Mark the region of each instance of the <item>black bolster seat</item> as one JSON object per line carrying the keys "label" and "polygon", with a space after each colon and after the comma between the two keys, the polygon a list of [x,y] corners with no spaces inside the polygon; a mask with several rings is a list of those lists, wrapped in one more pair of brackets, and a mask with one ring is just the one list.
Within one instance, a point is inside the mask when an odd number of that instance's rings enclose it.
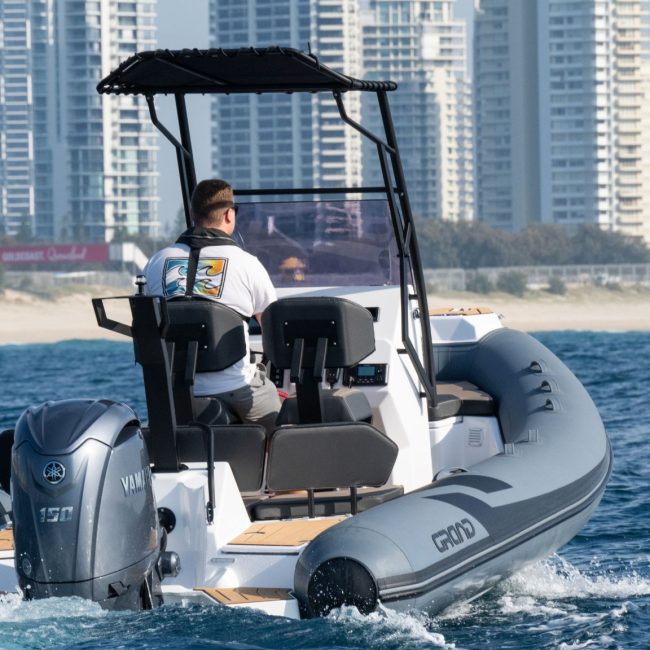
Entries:
{"label": "black bolster seat", "polygon": [[246,355],[246,343],[243,317],[234,310],[224,305],[208,299],[193,297],[181,297],[169,300],[166,305],[169,318],[169,325],[164,337],[172,354],[172,388],[177,420],[179,424],[187,424],[193,421],[199,421],[211,424],[226,424],[233,421],[233,415],[215,398],[193,396],[194,377],[196,373],[220,371],[233,365]]}
{"label": "black bolster seat", "polygon": [[335,423],[316,425],[301,425],[282,427],[274,432],[270,439],[267,468],[267,485],[271,491],[297,490],[302,489],[315,490],[344,487],[377,486],[384,485],[390,476],[398,451],[397,444],[369,423]]}
{"label": "black bolster seat", "polygon": [[[360,512],[403,495],[403,486],[386,485],[398,453],[397,445],[384,434],[366,422],[284,426],[275,431],[270,439],[267,466],[267,487],[276,494],[247,500],[247,508],[253,521],[261,520],[337,515]],[[307,490],[307,497],[301,496],[300,490]]]}
{"label": "black bolster seat", "polygon": [[[266,482],[271,494],[245,501],[252,520],[259,520],[338,515],[360,512],[403,495],[403,487],[399,485],[386,485],[398,454],[397,444],[371,425],[363,422],[283,426],[274,432],[269,440]],[[302,489],[307,491],[307,498],[301,494]]]}
{"label": "black bolster seat", "polygon": [[[265,429],[259,425],[247,425],[238,424],[232,425],[209,426],[209,429],[214,438],[214,462],[229,462],[240,492],[253,492],[261,489],[263,482],[263,473],[267,438]],[[187,425],[177,427],[176,436],[178,458],[181,463],[205,463],[208,459],[208,444],[206,427]],[[155,443],[148,428],[143,428],[143,433],[148,446]]]}
{"label": "black bolster seat", "polygon": [[264,349],[272,364],[279,369],[290,369],[291,380],[296,386],[296,397],[285,400],[278,418],[278,424],[300,424],[347,421],[370,421],[371,411],[366,395],[361,391],[350,389],[324,390],[322,386],[325,368],[339,369],[353,367],[375,350],[373,318],[369,311],[360,305],[344,298],[328,297],[293,297],[281,299],[269,305],[262,315],[262,328]]}

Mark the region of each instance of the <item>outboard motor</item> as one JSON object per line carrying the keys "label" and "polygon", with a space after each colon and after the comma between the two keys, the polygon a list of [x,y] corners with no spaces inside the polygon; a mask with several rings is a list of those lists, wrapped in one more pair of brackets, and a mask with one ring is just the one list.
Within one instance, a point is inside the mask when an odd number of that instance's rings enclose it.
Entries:
{"label": "outboard motor", "polygon": [[28,599],[55,596],[78,596],[98,602],[107,609],[146,609],[162,604],[160,582],[164,565],[167,575],[180,570],[177,554],[164,552],[165,532],[160,526],[152,487],[149,458],[137,416],[127,405],[107,400],[65,400],[28,408],[17,421],[12,456],[11,491],[12,496],[16,570],[20,586]]}

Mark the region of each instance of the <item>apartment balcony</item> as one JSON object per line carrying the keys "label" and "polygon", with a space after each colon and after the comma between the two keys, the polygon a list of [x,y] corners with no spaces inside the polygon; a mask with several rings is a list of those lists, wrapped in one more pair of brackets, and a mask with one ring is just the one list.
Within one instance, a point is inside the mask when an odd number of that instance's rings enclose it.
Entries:
{"label": "apartment balcony", "polygon": [[[616,131],[616,137],[618,138],[618,142],[627,146],[633,146],[640,145],[644,139],[643,137],[645,133],[641,121],[637,120],[620,122]],[[626,142],[621,142],[623,138]]]}
{"label": "apartment balcony", "polygon": [[643,183],[641,179],[639,170],[635,173],[626,174],[617,169],[617,186],[623,191],[635,194],[640,194]]}
{"label": "apartment balcony", "polygon": [[621,101],[617,102],[617,107],[619,110],[618,117],[618,121],[635,121],[643,119],[645,115],[645,112],[640,110],[640,101],[632,101],[630,97],[626,101],[622,102]]}
{"label": "apartment balcony", "polygon": [[636,154],[636,150],[640,148],[642,143],[638,135],[634,134],[625,134],[619,133],[619,136],[617,140],[617,145],[620,147],[624,147],[628,148],[625,153],[628,154],[632,152]]}
{"label": "apartment balcony", "polygon": [[641,195],[637,193],[635,194],[629,193],[619,192],[617,196],[619,205],[624,206],[628,209],[636,210],[641,208],[642,203],[642,199]]}
{"label": "apartment balcony", "polygon": [[642,201],[631,201],[629,202],[620,200],[618,204],[618,208],[619,212],[624,213],[638,213],[642,210],[643,206]]}
{"label": "apartment balcony", "polygon": [[617,195],[619,199],[623,199],[627,201],[643,201],[643,193],[638,189],[633,190],[621,187],[619,187],[618,190]]}
{"label": "apartment balcony", "polygon": [[624,163],[619,159],[617,166],[618,171],[622,174],[627,173],[636,173],[640,170],[639,163],[641,157],[636,158],[634,162],[629,161],[629,157],[626,156]]}

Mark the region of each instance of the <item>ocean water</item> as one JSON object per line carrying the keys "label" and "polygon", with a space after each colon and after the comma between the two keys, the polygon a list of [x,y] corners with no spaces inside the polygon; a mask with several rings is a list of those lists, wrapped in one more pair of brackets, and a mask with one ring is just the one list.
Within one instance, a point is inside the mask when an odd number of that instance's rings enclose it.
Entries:
{"label": "ocean water", "polygon": [[[139,613],[106,613],[94,604],[74,598],[23,603],[17,595],[0,596],[0,648],[225,648],[239,650],[265,648],[528,648],[650,648],[650,333],[550,332],[537,337],[563,360],[588,388],[606,424],[614,450],[614,471],[600,506],[583,531],[554,557],[529,567],[471,604],[460,604],[435,617],[397,614],[388,610],[361,617],[355,609],[342,609],[321,620],[293,621],[254,612],[207,606],[165,606],[156,611]],[[139,368],[134,365],[131,343],[73,341],[52,345],[0,346],[0,428],[11,427],[25,406],[49,399],[100,397],[124,400],[145,416]]]}

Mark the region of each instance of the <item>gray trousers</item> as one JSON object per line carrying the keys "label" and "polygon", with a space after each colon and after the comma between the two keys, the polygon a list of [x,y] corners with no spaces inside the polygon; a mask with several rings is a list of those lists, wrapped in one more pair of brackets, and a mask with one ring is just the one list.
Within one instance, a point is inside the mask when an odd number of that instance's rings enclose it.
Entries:
{"label": "gray trousers", "polygon": [[258,369],[249,385],[230,391],[215,395],[213,395],[225,404],[245,423],[259,424],[265,427],[269,435],[275,428],[275,422],[281,406],[280,399],[275,385],[269,380],[264,371]]}

